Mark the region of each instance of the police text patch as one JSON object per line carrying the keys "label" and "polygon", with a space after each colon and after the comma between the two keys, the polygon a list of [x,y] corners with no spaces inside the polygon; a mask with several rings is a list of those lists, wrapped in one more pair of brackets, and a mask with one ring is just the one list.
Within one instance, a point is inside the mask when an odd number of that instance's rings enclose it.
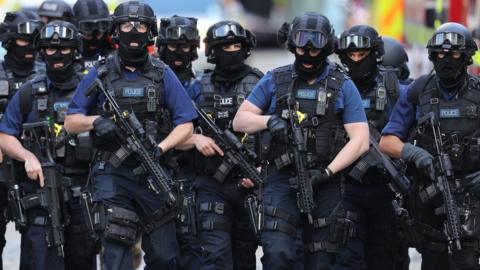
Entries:
{"label": "police text patch", "polygon": [[460,109],[456,108],[452,108],[454,109],[440,109],[440,118],[459,118],[460,116]]}
{"label": "police text patch", "polygon": [[124,88],[123,89],[123,97],[144,97],[144,88],[126,87]]}
{"label": "police text patch", "polygon": [[316,100],[316,97],[317,91],[313,89],[298,89],[297,92],[296,97],[300,99]]}

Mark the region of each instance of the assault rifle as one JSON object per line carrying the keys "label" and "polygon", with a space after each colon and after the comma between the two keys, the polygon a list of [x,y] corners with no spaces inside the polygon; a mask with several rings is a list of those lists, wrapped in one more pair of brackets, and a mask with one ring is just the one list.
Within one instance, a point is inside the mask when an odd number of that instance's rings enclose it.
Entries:
{"label": "assault rifle", "polygon": [[306,214],[310,224],[313,224],[313,219],[312,212],[315,205],[313,194],[313,189],[311,181],[306,168],[307,161],[306,160],[306,148],[303,131],[302,130],[295,106],[295,100],[292,96],[292,94],[286,94],[286,101],[292,134],[292,143],[293,155],[295,163],[295,168],[297,173],[296,177],[296,181],[298,189],[297,198],[297,202],[300,212]]}
{"label": "assault rifle", "polygon": [[257,188],[262,184],[263,180],[259,172],[253,164],[257,157],[254,152],[246,147],[241,142],[234,133],[227,129],[222,131],[202,108],[198,108],[195,103],[193,105],[202,121],[206,124],[206,127],[210,130],[214,140],[224,152],[224,156],[222,158],[222,163],[213,177],[222,183],[228,174],[236,165],[241,170],[244,176],[252,180],[252,181]]}
{"label": "assault rifle", "polygon": [[446,221],[444,224],[444,232],[447,238],[448,244],[448,249],[449,253],[452,253],[453,249],[462,250],[460,238],[461,237],[460,226],[460,220],[458,210],[455,199],[452,194],[449,182],[449,180],[454,181],[454,177],[452,164],[450,158],[444,148],[444,144],[442,140],[442,136],[440,128],[440,124],[434,113],[430,112],[424,116],[417,122],[420,127],[424,124],[431,126],[434,139],[436,155],[435,156],[436,161],[435,168],[430,168],[429,173],[430,178],[434,181],[442,194],[444,211],[446,215]]}
{"label": "assault rifle", "polygon": [[173,181],[167,174],[164,169],[143,144],[140,138],[144,138],[147,143],[153,148],[157,145],[153,137],[147,134],[135,114],[126,110],[122,111],[111,93],[112,89],[106,89],[100,79],[105,76],[107,71],[99,71],[99,77],[90,86],[85,93],[88,97],[95,91],[99,90],[103,93],[110,108],[114,115],[115,122],[123,133],[121,140],[124,142],[118,150],[113,155],[119,159],[113,166],[119,166],[130,154],[135,153],[143,168],[149,175],[146,180],[150,189],[157,194],[164,192],[168,193],[169,204],[173,206],[177,200],[172,189]]}
{"label": "assault rifle", "polygon": [[[64,193],[64,188],[63,183],[64,179],[60,173],[60,169],[54,161],[54,152],[55,148],[54,143],[55,139],[54,134],[54,123],[48,120],[43,122],[27,123],[23,124],[24,139],[26,148],[33,151],[41,162],[45,185],[44,187],[37,191],[37,194],[31,195],[21,200],[23,207],[28,209],[27,202],[32,205],[40,205],[48,210],[50,221],[50,230],[47,230],[46,239],[48,246],[56,248],[59,256],[63,257],[64,253],[63,249],[64,245],[64,223],[68,218],[64,209],[64,197],[60,195]],[[18,187],[16,191],[14,185],[12,196],[19,194]]]}

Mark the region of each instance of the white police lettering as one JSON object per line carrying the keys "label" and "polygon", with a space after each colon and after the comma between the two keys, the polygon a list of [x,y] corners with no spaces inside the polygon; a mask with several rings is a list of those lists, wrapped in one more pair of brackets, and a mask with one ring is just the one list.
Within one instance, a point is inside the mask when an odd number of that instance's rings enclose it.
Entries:
{"label": "white police lettering", "polygon": [[460,109],[456,108],[452,108],[450,109],[440,109],[440,118],[456,118],[460,117]]}
{"label": "white police lettering", "polygon": [[220,105],[233,105],[233,99],[232,97],[228,97],[226,98],[221,98],[220,101]]}

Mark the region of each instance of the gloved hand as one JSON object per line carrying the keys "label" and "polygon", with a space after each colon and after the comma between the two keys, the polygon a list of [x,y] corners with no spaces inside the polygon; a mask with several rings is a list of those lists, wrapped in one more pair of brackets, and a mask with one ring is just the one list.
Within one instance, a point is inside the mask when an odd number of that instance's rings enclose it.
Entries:
{"label": "gloved hand", "polygon": [[288,125],[286,121],[276,115],[272,115],[268,120],[267,122],[267,126],[272,135],[272,137],[278,139],[282,140],[282,139],[286,140],[287,136],[287,133]]}
{"label": "gloved hand", "polygon": [[308,175],[309,175],[312,186],[313,187],[315,187],[325,183],[330,180],[333,176],[333,173],[327,168],[321,168],[319,169],[312,169],[308,170]]}
{"label": "gloved hand", "polygon": [[160,161],[161,158],[164,153],[163,149],[161,147],[157,146],[153,149],[152,155],[153,153],[154,158],[158,161]]}
{"label": "gloved hand", "polygon": [[465,184],[465,188],[475,193],[480,193],[480,171],[477,171],[466,176],[465,178],[468,182]]}
{"label": "gloved hand", "polygon": [[117,141],[119,138],[119,131],[117,126],[110,118],[101,116],[94,120],[93,125],[93,129],[95,136],[103,141]]}
{"label": "gloved hand", "polygon": [[413,145],[407,142],[404,146],[401,152],[401,158],[408,162],[413,162],[419,170],[423,171],[425,174],[430,175],[433,173],[433,169],[434,159],[432,155],[422,148]]}

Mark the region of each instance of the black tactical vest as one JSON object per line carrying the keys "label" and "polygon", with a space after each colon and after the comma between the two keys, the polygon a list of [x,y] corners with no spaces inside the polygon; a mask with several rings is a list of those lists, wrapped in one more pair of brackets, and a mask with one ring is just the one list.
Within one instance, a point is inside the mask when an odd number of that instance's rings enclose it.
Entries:
{"label": "black tactical vest", "polygon": [[[201,87],[200,91],[203,98],[197,105],[210,115],[214,121],[222,130],[227,129],[232,130],[232,121],[239,107],[263,75],[263,73],[257,69],[253,68],[246,76],[231,86],[230,90],[225,93],[220,93],[219,89],[219,85],[212,81],[212,76],[213,72],[206,72],[199,78]],[[205,157],[197,152],[195,164],[201,173],[214,174],[222,162],[220,157]],[[253,150],[256,146],[256,138],[252,135],[245,138],[240,138],[245,145]],[[199,123],[202,130],[209,130],[201,126],[202,122]],[[234,170],[231,175],[239,172]]]}
{"label": "black tactical vest", "polygon": [[232,121],[239,106],[243,102],[259,80],[264,75],[260,70],[253,68],[252,71],[239,81],[233,85],[231,90],[226,93],[219,93],[219,86],[214,82],[212,82],[212,76],[213,72],[207,72],[200,77],[201,93],[203,99],[198,105],[208,113],[214,120],[219,127],[223,129],[232,129]]}
{"label": "black tactical vest", "polygon": [[360,93],[367,118],[369,122],[375,126],[377,130],[381,131],[388,121],[388,116],[386,112],[387,106],[393,106],[398,99],[399,93],[399,87],[398,80],[394,73],[390,74],[387,72],[380,72],[376,79],[376,83],[375,87],[366,91],[360,91]]}
{"label": "black tactical vest", "polygon": [[23,83],[33,78],[37,73],[36,67],[29,76],[23,77],[16,77],[11,70],[6,67],[5,62],[1,62],[0,65],[0,115],[3,115],[9,100],[10,100]]}
{"label": "black tactical vest", "polygon": [[140,76],[133,81],[129,81],[124,78],[118,53],[114,53],[107,58],[105,62],[98,66],[98,73],[101,74],[106,69],[106,75],[102,79],[106,87],[112,94],[122,111],[134,112],[138,119],[144,126],[145,130],[159,142],[165,138],[170,133],[173,128],[169,111],[167,110],[164,99],[165,91],[163,83],[165,64],[161,61],[155,58],[149,56],[148,60]]}
{"label": "black tactical vest", "polygon": [[[278,68],[273,71],[273,75],[276,86],[276,109],[275,114],[288,120],[288,109],[285,100],[285,95],[292,94],[296,101],[296,110],[301,113],[299,118],[306,142],[308,167],[325,166],[331,162],[336,155],[346,143],[346,133],[343,127],[343,121],[340,113],[335,111],[335,102],[337,95],[341,88],[345,79],[344,71],[339,66],[331,66],[327,75],[324,79],[312,85],[308,85],[307,82],[297,78],[292,65],[289,65]],[[269,159],[274,161],[278,169],[291,164],[290,153],[289,146],[272,138],[272,144]]]}
{"label": "black tactical vest", "polygon": [[[54,89],[53,85],[48,86],[46,74],[42,74],[27,82],[20,92],[20,111],[24,116],[25,121],[27,114],[31,113],[35,114],[40,121],[49,119],[55,123],[55,161],[62,165],[66,174],[84,174],[88,173],[88,166],[92,158],[93,152],[89,132],[80,133],[79,135],[67,134],[63,127],[64,122],[68,106],[75,92],[75,89],[62,90],[58,89]],[[77,74],[75,80],[79,83],[83,75]]]}
{"label": "black tactical vest", "polygon": [[[456,97],[449,101],[445,100],[438,85],[438,80],[434,74],[420,77],[412,86],[414,89],[409,97],[410,101],[417,106],[417,120],[430,112],[434,113],[436,119],[439,119],[443,142],[452,162],[456,177],[460,177],[474,171],[477,171],[480,167],[480,80],[473,76],[469,75],[468,79],[459,91]],[[427,126],[422,132],[417,132],[415,136],[418,145],[435,155],[434,141],[431,127]]]}

